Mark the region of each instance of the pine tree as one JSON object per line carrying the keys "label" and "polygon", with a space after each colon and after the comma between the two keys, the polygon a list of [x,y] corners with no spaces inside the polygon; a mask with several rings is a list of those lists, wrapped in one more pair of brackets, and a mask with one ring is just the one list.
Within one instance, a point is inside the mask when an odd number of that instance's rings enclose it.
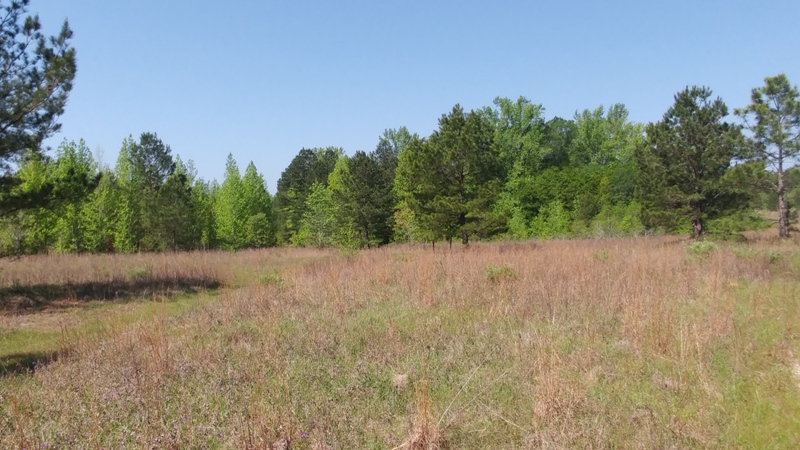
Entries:
{"label": "pine tree", "polygon": [[746,127],[750,133],[751,149],[747,157],[752,160],[763,161],[769,164],[777,173],[777,181],[772,186],[778,198],[779,224],[779,238],[788,238],[790,225],[789,205],[785,199],[788,188],[786,174],[795,158],[800,152],[800,92],[797,87],[791,85],[786,75],[782,74],[773,77],[766,77],[764,87],[752,89],[751,105],[735,112],[746,121]]}
{"label": "pine tree", "polygon": [[208,183],[201,179],[197,179],[192,189],[192,194],[193,216],[195,221],[194,230],[196,242],[196,247],[206,250],[216,248],[218,244],[216,235],[215,218],[215,201],[219,186],[215,183]]}
{"label": "pine tree", "polygon": [[491,123],[481,114],[464,112],[457,104],[449,115],[443,115],[439,122],[439,129],[426,141],[417,140],[409,144],[409,155],[399,161],[410,166],[399,170],[407,180],[401,180],[402,185],[412,186],[406,199],[423,226],[429,230],[434,238],[442,237],[449,240],[459,234],[463,245],[467,245],[471,234],[487,236],[496,231],[497,225],[492,219],[493,204],[500,190],[502,165],[492,144],[493,129]]}
{"label": "pine tree", "polygon": [[254,163],[250,162],[242,179],[242,192],[243,214],[245,225],[244,245],[248,247],[267,247],[275,244],[274,216],[272,210],[272,200],[268,192],[265,181],[262,175],[258,173]]}
{"label": "pine tree", "polygon": [[277,190],[273,204],[276,219],[276,231],[278,243],[285,244],[292,241],[292,235],[298,232],[305,210],[305,203],[314,183],[321,183],[326,186],[328,177],[333,170],[337,160],[344,153],[342,149],[333,147],[321,149],[302,149],[282,174],[277,184]]}
{"label": "pine tree", "polygon": [[665,114],[661,122],[648,124],[646,143],[636,151],[636,159],[640,172],[638,190],[642,202],[644,223],[651,227],[660,226],[669,231],[675,230],[690,220],[694,237],[699,239],[704,231],[704,221],[708,218],[718,217],[746,206],[748,199],[725,184],[724,177],[738,151],[737,144],[740,138],[740,128],[721,120],[729,114],[727,108],[720,98],[711,100],[712,91],[704,87],[690,87],[676,94],[675,103]]}
{"label": "pine tree", "polygon": [[17,189],[22,180],[10,174],[11,164],[21,156],[29,152],[41,153],[41,142],[59,130],[58,117],[63,113],[76,71],[76,51],[70,44],[72,32],[65,20],[59,34],[49,38],[43,35],[38,16],[26,16],[28,0],[14,0],[0,4],[0,9],[3,19],[0,23],[0,60],[3,64],[3,69],[0,73],[0,90],[2,97],[0,104],[0,169],[7,173],[0,178],[0,217],[10,214],[25,208],[46,207],[53,198],[53,184],[42,184],[36,192],[29,188]]}
{"label": "pine tree", "polygon": [[193,193],[186,170],[182,168],[169,176],[159,190],[157,200],[161,210],[159,226],[156,232],[160,250],[170,249],[174,251],[195,249],[198,243],[194,239],[193,229],[195,225],[195,218],[193,214]]}

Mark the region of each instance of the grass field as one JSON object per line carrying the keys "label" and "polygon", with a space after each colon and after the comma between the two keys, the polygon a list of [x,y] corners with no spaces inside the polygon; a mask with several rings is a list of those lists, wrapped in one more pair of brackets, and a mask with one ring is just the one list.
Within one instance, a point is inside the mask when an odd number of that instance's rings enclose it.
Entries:
{"label": "grass field", "polygon": [[395,246],[344,256],[333,250],[279,249],[247,252],[117,256],[52,256],[0,262],[0,448],[477,449],[554,448],[800,448],[800,246],[753,235],[748,243],[694,244],[676,237],[608,240],[478,244],[466,250]]}

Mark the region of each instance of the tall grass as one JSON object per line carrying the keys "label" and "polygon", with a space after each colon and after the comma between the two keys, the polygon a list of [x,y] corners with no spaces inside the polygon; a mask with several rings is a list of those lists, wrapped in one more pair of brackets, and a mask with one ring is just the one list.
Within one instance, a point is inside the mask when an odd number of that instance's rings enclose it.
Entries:
{"label": "tall grass", "polygon": [[270,252],[255,252],[246,257],[199,253],[186,259],[229,258],[216,276],[240,282],[220,292],[218,301],[204,303],[180,316],[165,314],[111,331],[102,339],[70,341],[70,353],[30,374],[0,381],[0,447],[117,448],[562,448],[610,447],[631,448],[698,447],[793,448],[800,444],[800,381],[795,373],[800,362],[800,302],[797,244],[719,245],[698,258],[684,241],[673,238],[478,244],[464,250],[430,252],[430,248],[396,247],[369,250],[347,258],[327,253],[312,254],[303,264],[271,263],[256,271],[244,266]]}

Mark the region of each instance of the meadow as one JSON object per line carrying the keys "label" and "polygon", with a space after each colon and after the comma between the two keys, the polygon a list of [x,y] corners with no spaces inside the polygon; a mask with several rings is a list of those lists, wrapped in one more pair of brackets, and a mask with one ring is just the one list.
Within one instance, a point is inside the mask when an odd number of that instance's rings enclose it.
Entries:
{"label": "meadow", "polygon": [[800,244],[753,233],[745,243],[699,243],[676,237],[473,244],[468,249],[395,245],[346,255],[335,250],[289,249],[164,254],[39,256],[0,261],[0,448],[474,449],[591,448],[797,448],[800,444]]}

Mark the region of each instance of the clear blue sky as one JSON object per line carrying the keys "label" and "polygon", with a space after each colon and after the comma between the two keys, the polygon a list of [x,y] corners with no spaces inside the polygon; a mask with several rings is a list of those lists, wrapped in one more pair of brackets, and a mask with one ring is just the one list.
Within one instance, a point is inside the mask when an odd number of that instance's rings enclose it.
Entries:
{"label": "clear blue sky", "polygon": [[747,105],[751,88],[762,85],[764,77],[786,72],[792,84],[800,84],[800,1],[471,1],[268,1],[148,0],[126,1],[92,0],[32,0],[30,11],[39,14],[47,34],[55,34],[68,16],[78,54],[78,75],[62,122],[63,130],[47,143],[54,147],[63,139],[85,139],[92,150],[103,149],[103,161],[113,165],[124,137],[152,130],[186,160],[193,159],[201,177],[221,180],[226,155],[232,151],[242,170],[251,159],[265,176],[272,194],[282,171],[302,147],[340,146],[350,155],[357,150],[373,150],[383,129],[405,127],[426,137],[436,128],[438,118],[458,103],[468,109],[490,105],[496,96],[526,97],[545,106],[547,117],[572,117],[577,110],[624,102],[636,122],[657,121],[671,104],[675,93],[687,85],[707,85],[732,108]]}

